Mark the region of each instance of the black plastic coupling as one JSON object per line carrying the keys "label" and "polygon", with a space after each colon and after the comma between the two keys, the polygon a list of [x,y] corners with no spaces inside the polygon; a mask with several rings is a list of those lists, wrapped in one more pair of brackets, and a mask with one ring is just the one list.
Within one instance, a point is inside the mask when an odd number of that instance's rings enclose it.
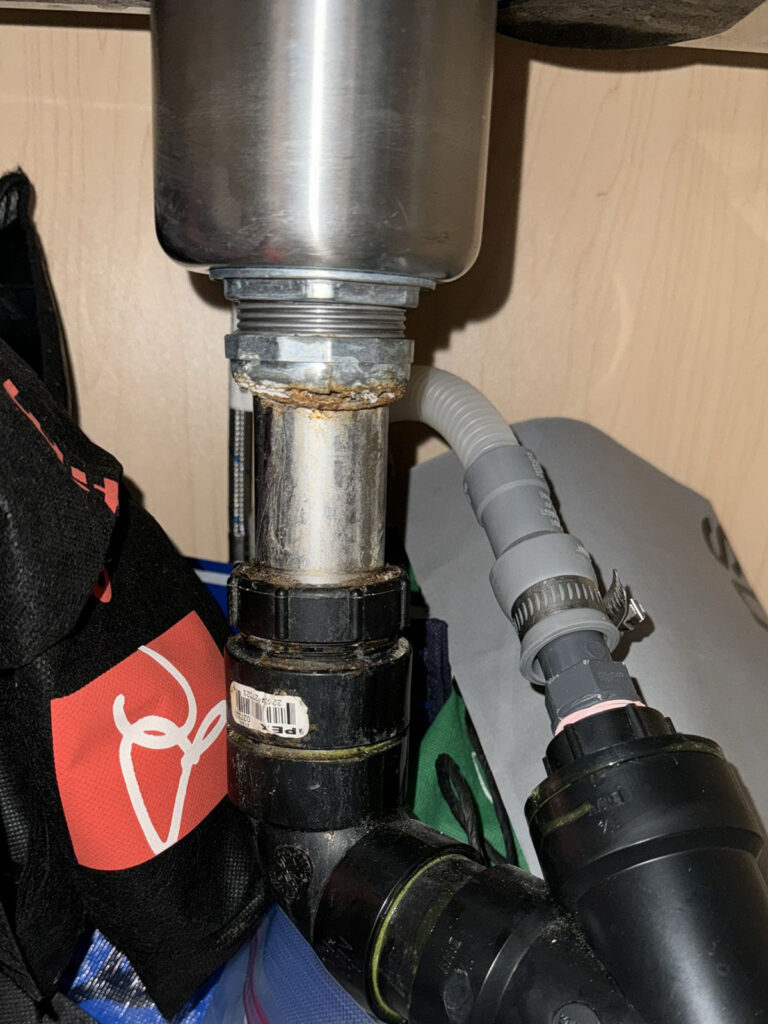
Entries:
{"label": "black plastic coupling", "polygon": [[282,578],[255,563],[243,563],[236,566],[228,581],[230,624],[239,632],[252,637],[289,643],[318,644],[364,643],[398,635],[408,625],[409,607],[409,580],[401,568],[390,566],[342,584],[330,585],[308,585]]}
{"label": "black plastic coupling", "polygon": [[358,842],[351,847],[332,873],[325,886],[317,913],[312,939],[315,950],[336,979],[367,1009],[388,1019],[384,994],[380,991],[376,965],[378,957],[377,944],[384,919],[411,879],[430,865],[447,858],[474,865],[477,854],[471,849],[407,816],[397,820],[376,825]]}
{"label": "black plastic coupling", "polygon": [[404,792],[410,701],[410,645],[398,635],[407,617],[407,577],[401,569],[388,567],[342,586],[310,586],[277,580],[272,573],[252,563],[237,567],[230,580],[231,623],[241,632],[227,643],[229,796],[238,806],[268,826],[307,831],[346,829],[391,813],[401,806]]}
{"label": "black plastic coupling", "polygon": [[608,970],[648,1024],[743,1024],[747,1021],[768,1021],[768,889],[757,862],[763,843],[763,832],[736,772],[713,741],[676,732],[669,720],[652,708],[631,706],[599,713],[567,727],[549,744],[546,763],[549,775],[528,800],[526,811],[534,843],[546,878],[558,899],[575,914],[586,936]]}
{"label": "black plastic coupling", "polygon": [[413,1024],[574,1024],[643,1024],[588,948],[570,920],[551,899],[543,882],[516,868],[487,868],[476,861],[474,851],[410,819],[374,828],[348,851],[326,883],[315,921],[313,940],[317,952],[338,980],[377,1018],[395,1024],[406,1020]]}
{"label": "black plastic coupling", "polygon": [[301,653],[270,647],[236,637],[227,642],[225,661],[229,687],[228,732],[229,795],[236,804],[263,823],[298,829],[342,829],[389,813],[402,803],[406,765],[410,694],[410,646],[403,638],[373,650]]}

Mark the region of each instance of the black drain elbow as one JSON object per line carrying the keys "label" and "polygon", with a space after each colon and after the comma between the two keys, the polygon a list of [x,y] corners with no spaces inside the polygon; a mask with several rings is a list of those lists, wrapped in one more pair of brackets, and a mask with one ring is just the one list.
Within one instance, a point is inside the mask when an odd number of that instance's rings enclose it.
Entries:
{"label": "black drain elbow", "polygon": [[337,979],[376,1017],[393,1024],[407,1020],[411,1024],[644,1024],[579,934],[577,927],[550,896],[544,882],[514,867],[487,867],[477,862],[473,851],[407,817],[372,829],[350,849],[327,878],[316,915],[312,938],[315,949]]}
{"label": "black drain elbow", "polygon": [[545,876],[557,898],[573,912],[597,955],[649,1024],[744,1024],[768,1020],[768,888],[756,860],[763,844],[762,830],[736,773],[714,741],[679,734],[660,713],[648,708],[630,706],[594,715],[564,729],[548,746],[548,778],[529,799],[526,812]]}

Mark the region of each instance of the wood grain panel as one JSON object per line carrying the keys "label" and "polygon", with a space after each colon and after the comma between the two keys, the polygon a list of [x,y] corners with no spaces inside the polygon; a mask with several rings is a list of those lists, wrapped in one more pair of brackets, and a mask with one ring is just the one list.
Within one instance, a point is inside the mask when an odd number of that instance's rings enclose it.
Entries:
{"label": "wood grain panel", "polygon": [[424,360],[468,377],[491,397],[511,420],[544,415],[573,416],[593,423],[676,478],[711,497],[756,587],[768,599],[768,179],[768,68],[762,58],[731,65],[718,54],[705,63],[696,51],[658,51],[642,55],[561,55],[554,64],[551,52],[500,43],[490,188],[484,247],[479,263],[466,278],[425,299],[414,320]]}
{"label": "wood grain panel", "polygon": [[3,15],[0,26],[0,167],[22,166],[37,186],[37,225],[45,244],[72,355],[82,427],[100,444],[114,452],[145,497],[146,504],[184,552],[223,557],[226,550],[226,479],[227,367],[222,352],[229,311],[209,301],[218,294],[204,277],[199,283],[165,257],[155,239],[153,222],[149,35],[140,19],[141,30],[26,26],[18,15]]}
{"label": "wood grain panel", "polygon": [[[768,120],[768,66],[763,58],[677,50],[611,55],[555,53],[500,40],[486,237],[479,264],[464,280],[439,288],[410,319],[420,358],[464,375],[486,391],[510,419],[559,414],[586,419],[713,500],[762,598],[768,599]],[[141,20],[57,24],[54,16],[26,26],[20,14],[0,14],[0,167],[23,166],[38,187],[38,219],[68,332],[83,426],[97,442],[116,452],[154,513],[184,552],[222,558],[226,550],[226,369],[222,349],[229,316],[213,285],[170,263],[155,242],[152,219],[149,38]],[[420,456],[436,451],[437,442],[427,442]]]}

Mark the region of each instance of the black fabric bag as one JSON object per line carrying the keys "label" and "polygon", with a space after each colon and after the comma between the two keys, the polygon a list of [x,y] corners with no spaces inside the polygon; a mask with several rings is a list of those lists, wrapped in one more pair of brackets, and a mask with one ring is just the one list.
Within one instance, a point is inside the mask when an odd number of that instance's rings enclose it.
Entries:
{"label": "black fabric bag", "polygon": [[[149,514],[130,500],[118,461],[85,438],[58,400],[66,396],[60,340],[48,312],[55,310],[36,237],[29,221],[30,184],[18,173],[0,181],[0,337],[9,336],[14,347],[0,340],[0,844],[0,972],[0,1021],[23,1022],[11,998],[26,998],[33,1019],[68,1019],[51,1005],[44,1011],[87,931],[96,926],[129,958],[164,1015],[174,1014],[241,942],[265,908],[265,888],[257,870],[252,825],[224,796],[224,680],[220,654],[228,629],[212,598]],[[29,365],[51,376],[50,390]]]}

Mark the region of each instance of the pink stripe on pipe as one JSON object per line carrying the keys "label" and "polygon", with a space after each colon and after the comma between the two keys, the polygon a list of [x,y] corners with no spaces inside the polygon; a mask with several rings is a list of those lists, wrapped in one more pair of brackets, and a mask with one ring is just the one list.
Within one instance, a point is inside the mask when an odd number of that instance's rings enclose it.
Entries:
{"label": "pink stripe on pipe", "polygon": [[571,725],[590,717],[595,714],[610,710],[628,706],[636,706],[640,707],[647,706],[641,701],[632,701],[621,699],[617,699],[603,702],[582,710],[573,713],[567,716],[559,722],[555,731],[554,735],[558,735],[566,726]]}

